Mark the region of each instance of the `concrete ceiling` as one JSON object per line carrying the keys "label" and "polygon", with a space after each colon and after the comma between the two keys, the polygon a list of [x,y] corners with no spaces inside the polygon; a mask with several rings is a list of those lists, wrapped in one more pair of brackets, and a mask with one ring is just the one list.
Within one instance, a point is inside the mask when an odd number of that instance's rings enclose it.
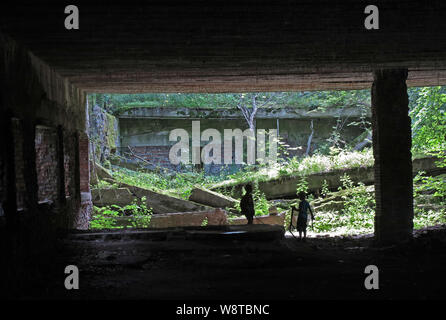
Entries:
{"label": "concrete ceiling", "polygon": [[371,88],[372,69],[400,67],[409,69],[408,86],[446,85],[446,3],[442,1],[372,1],[380,9],[380,30],[368,30],[364,29],[364,8],[370,1],[351,0],[335,1],[314,0],[310,1],[276,1],[271,4],[251,1],[237,2],[189,2],[149,1],[96,4],[77,2],[80,13],[80,30],[68,30],[64,28],[66,2],[16,2],[13,6],[1,8],[0,17],[1,32],[26,45],[32,53],[47,63],[61,75],[86,92],[230,92],[251,91],[281,91]]}

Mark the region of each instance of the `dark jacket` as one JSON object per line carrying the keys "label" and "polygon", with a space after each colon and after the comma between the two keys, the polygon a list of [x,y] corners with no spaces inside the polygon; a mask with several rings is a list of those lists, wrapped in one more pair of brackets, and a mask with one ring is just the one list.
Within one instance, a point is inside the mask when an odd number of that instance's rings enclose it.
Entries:
{"label": "dark jacket", "polygon": [[254,210],[254,204],[253,200],[252,195],[251,193],[246,193],[242,198],[240,202],[240,206],[242,214],[248,217],[249,216],[254,216],[255,211]]}

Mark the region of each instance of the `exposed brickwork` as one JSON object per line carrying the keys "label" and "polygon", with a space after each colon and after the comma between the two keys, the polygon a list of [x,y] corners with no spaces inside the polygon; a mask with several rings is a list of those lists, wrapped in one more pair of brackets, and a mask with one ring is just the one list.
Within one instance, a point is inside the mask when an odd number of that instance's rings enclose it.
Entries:
{"label": "exposed brickwork", "polygon": [[74,145],[76,142],[74,135],[71,133],[64,132],[64,163],[65,185],[65,194],[67,198],[75,194],[74,176],[75,164],[75,150]]}
{"label": "exposed brickwork", "polygon": [[139,146],[135,147],[131,147],[135,154],[143,158],[153,164],[161,167],[165,167],[174,169],[178,166],[171,164],[169,157],[169,153],[171,146]]}
{"label": "exposed brickwork", "polygon": [[407,88],[405,81],[407,77],[407,70],[379,70],[374,72],[374,81],[372,89],[372,112],[373,146],[375,161],[375,189],[376,201],[375,234],[378,241],[383,243],[404,240],[411,237],[413,229],[413,192],[411,146],[411,121],[409,116]]}
{"label": "exposed brickwork", "polygon": [[50,128],[38,126],[36,129],[35,145],[36,149],[36,163],[38,186],[38,200],[39,202],[48,200],[55,201],[58,195],[57,184],[58,171],[57,170],[57,134],[54,128]]}
{"label": "exposed brickwork", "polygon": [[89,187],[90,180],[89,165],[89,140],[86,134],[83,133],[79,135],[79,156],[80,178],[80,192],[89,192],[90,188]]}

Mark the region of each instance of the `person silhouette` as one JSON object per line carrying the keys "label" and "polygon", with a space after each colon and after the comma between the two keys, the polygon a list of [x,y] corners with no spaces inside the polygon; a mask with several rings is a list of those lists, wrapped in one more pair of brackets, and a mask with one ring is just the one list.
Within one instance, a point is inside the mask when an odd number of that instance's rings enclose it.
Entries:
{"label": "person silhouette", "polygon": [[252,187],[249,183],[244,187],[246,192],[245,193],[240,202],[241,213],[246,216],[246,217],[248,221],[247,225],[253,224],[253,219],[255,211],[254,208],[254,203],[252,195]]}
{"label": "person silhouette", "polygon": [[302,190],[299,194],[300,203],[299,204],[299,209],[292,205],[292,210],[298,211],[298,216],[296,226],[296,228],[299,232],[299,240],[302,240],[302,233],[304,234],[303,241],[306,241],[307,225],[308,215],[308,211],[310,211],[311,215],[311,219],[314,220],[314,215],[310,205],[306,199],[306,194]]}

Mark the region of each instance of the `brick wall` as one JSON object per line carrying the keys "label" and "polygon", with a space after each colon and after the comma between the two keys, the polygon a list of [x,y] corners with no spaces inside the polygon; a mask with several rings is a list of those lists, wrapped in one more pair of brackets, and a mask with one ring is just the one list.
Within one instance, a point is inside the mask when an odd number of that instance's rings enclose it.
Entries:
{"label": "brick wall", "polygon": [[136,146],[138,147],[131,147],[135,154],[143,158],[153,164],[165,168],[169,168],[174,169],[178,166],[171,164],[169,157],[169,153],[171,146]]}
{"label": "brick wall", "polygon": [[83,133],[79,135],[79,155],[80,177],[80,192],[89,192],[90,188],[89,187],[90,180],[89,167],[89,140],[86,134]]}
{"label": "brick wall", "polygon": [[64,132],[64,164],[65,186],[65,193],[66,197],[71,197],[75,192],[74,176],[75,164],[75,148],[74,148],[76,141],[74,135],[66,132]]}
{"label": "brick wall", "polygon": [[37,126],[35,139],[36,157],[37,180],[38,184],[38,202],[49,200],[56,201],[58,193],[57,188],[57,179],[58,175],[57,166],[57,134],[55,129],[41,126]]}

